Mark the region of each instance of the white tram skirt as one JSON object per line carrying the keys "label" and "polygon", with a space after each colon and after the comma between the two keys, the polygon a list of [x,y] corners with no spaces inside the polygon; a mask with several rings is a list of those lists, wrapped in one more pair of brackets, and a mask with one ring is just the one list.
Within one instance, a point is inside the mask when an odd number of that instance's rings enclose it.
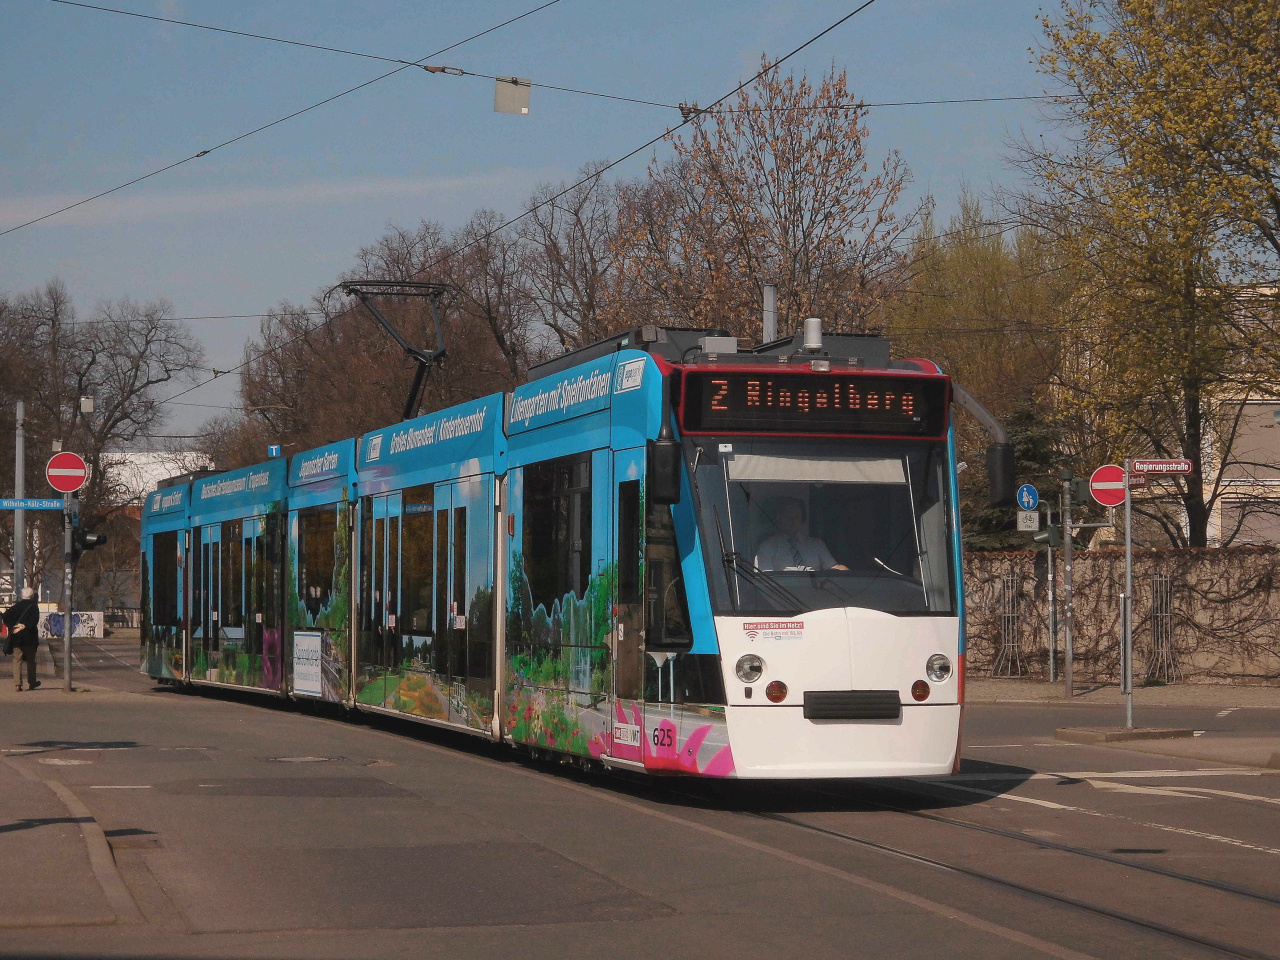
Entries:
{"label": "white tram skirt", "polygon": [[891,721],[807,720],[800,705],[728,706],[725,715],[738,778],[847,778],[902,776],[909,777],[942,776],[951,774],[957,753],[962,708],[959,704],[903,705],[900,719]]}

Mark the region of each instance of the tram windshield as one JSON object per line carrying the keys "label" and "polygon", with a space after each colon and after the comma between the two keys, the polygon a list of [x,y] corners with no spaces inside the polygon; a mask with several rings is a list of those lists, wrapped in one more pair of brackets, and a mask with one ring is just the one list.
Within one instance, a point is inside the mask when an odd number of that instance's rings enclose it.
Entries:
{"label": "tram windshield", "polygon": [[955,615],[955,602],[946,446],[936,442],[841,443],[797,438],[745,438],[737,436],[691,440],[692,472],[715,612],[728,615],[791,614],[836,607],[861,607],[899,615]]}

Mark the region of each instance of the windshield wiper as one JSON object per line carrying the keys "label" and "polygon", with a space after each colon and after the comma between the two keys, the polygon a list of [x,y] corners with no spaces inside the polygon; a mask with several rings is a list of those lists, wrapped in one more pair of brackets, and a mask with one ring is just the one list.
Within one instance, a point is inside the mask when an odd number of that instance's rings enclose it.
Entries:
{"label": "windshield wiper", "polygon": [[743,575],[760,590],[770,596],[775,604],[780,604],[785,609],[792,609],[798,612],[803,610],[803,603],[798,597],[766,572],[756,566],[736,551],[723,551],[721,560],[736,572]]}

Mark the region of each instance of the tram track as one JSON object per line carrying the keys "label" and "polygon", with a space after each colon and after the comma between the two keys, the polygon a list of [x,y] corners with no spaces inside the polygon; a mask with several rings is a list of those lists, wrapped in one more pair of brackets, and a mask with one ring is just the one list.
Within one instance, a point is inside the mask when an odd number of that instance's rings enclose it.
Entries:
{"label": "tram track", "polygon": [[[923,820],[962,828],[1029,844],[1044,849],[1054,850],[1127,868],[1133,870],[1208,888],[1220,892],[1242,897],[1280,908],[1280,897],[1248,889],[1224,882],[1125,859],[1108,854],[1000,828],[911,809],[864,798],[864,802],[886,810]],[[885,786],[881,788],[917,797],[927,797],[934,799],[934,795],[925,791],[915,792],[903,787]],[[811,789],[810,793],[836,799],[836,794]]]}
{"label": "tram track", "polygon": [[[872,851],[953,875],[966,877],[1034,899],[1064,907],[1079,913],[1112,921],[1241,960],[1280,960],[1280,956],[1208,937],[1135,914],[1083,900],[975,868],[945,861],[886,843],[810,823],[786,813],[740,809],[725,810],[750,818],[776,823],[839,840]],[[890,812],[901,813],[950,826],[976,829],[980,832],[1034,844],[1195,885],[1208,887],[1218,892],[1257,901],[1271,907],[1280,907],[1280,899],[1233,885],[1124,860],[1080,848],[918,811],[914,811],[862,797],[860,801]],[[667,793],[696,803],[699,809],[718,809],[707,804],[709,797],[667,787]],[[812,788],[803,788],[808,795],[843,800],[848,798]]]}
{"label": "tram track", "polygon": [[858,846],[953,874],[965,876],[1027,896],[1070,908],[1076,911],[1142,929],[1185,943],[1205,948],[1226,956],[1251,960],[1280,960],[1276,955],[1206,937],[1153,920],[1037,887],[974,868],[947,862],[876,841],[808,823],[785,814],[758,812],[748,816],[786,825],[844,841]]}

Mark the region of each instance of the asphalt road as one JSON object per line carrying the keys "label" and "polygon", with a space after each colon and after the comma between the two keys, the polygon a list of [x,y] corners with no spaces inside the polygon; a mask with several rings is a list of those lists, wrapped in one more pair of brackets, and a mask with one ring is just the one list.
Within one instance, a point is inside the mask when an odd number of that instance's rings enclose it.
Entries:
{"label": "asphalt road", "polygon": [[[76,677],[98,691],[68,695],[44,689],[0,702],[0,859],[7,877],[0,913],[0,955],[11,957],[659,957],[1280,957],[1280,773],[1057,741],[1056,727],[1116,723],[1115,709],[1086,705],[971,705],[968,709],[964,769],[949,780],[755,785],[674,780],[640,782],[529,760],[512,750],[389,719],[355,721],[237,693],[195,694],[154,687],[136,672],[133,642],[79,644]],[[1280,709],[1151,708],[1142,722],[1245,736],[1277,733]]]}

